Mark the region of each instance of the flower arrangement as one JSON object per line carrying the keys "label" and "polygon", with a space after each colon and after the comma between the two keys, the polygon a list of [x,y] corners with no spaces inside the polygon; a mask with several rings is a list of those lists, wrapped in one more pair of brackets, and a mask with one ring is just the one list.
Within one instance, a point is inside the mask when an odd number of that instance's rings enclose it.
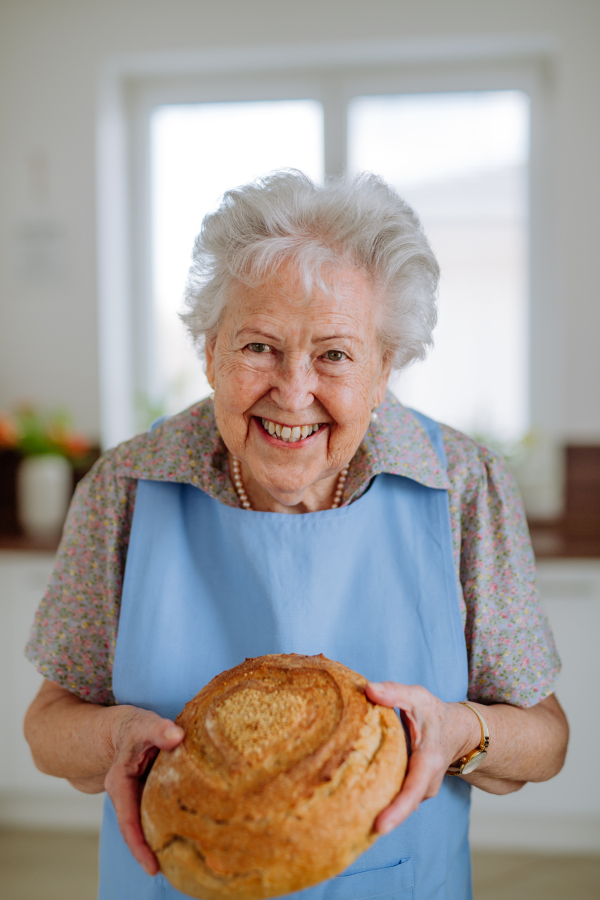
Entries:
{"label": "flower arrangement", "polygon": [[72,429],[69,414],[59,409],[49,413],[43,413],[30,404],[21,404],[11,413],[0,412],[0,449],[12,449],[26,456],[57,454],[66,458],[76,467],[85,466],[93,450],[92,446],[86,437]]}

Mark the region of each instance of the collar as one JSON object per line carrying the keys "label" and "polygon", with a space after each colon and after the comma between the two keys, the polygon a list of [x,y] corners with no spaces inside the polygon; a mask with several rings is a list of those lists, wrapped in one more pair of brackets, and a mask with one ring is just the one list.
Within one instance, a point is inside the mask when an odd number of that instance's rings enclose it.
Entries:
{"label": "collar", "polygon": [[[114,452],[118,475],[134,479],[186,483],[196,486],[227,505],[238,506],[237,497],[231,483],[226,449],[217,427],[212,400],[208,398],[163,422],[152,431],[139,435],[116,448]],[[424,427],[413,412],[399,403],[389,391],[377,412],[377,421],[372,423],[351,462],[346,486],[347,502],[362,491],[376,474],[391,474],[409,478],[430,488],[449,489],[450,485],[447,475]]]}
{"label": "collar", "polygon": [[351,497],[369,480],[378,474],[391,474],[406,477],[428,487],[449,490],[451,484],[428,434],[414,412],[401,404],[388,390],[384,400],[377,410],[377,420],[371,424],[351,464],[346,485]]}

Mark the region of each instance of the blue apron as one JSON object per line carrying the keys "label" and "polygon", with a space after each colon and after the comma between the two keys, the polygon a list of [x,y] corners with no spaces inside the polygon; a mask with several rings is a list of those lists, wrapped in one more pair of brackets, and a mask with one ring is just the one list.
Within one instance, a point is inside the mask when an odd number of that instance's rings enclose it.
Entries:
{"label": "blue apron", "polygon": [[[348,507],[302,515],[255,512],[226,506],[190,484],[139,481],[126,565],[112,687],[118,702],[148,709],[172,720],[195,694],[217,674],[249,658],[272,653],[325,654],[373,680],[420,684],[445,701],[464,700],[468,683],[467,656],[455,575],[447,491],[429,488],[402,476],[379,474],[364,495]],[[470,788],[462,779],[445,777],[439,795],[426,801],[397,830],[381,838],[342,874],[318,886],[289,896],[301,900],[358,900],[379,896],[392,900],[469,900],[472,896],[468,835]],[[101,838],[99,900],[173,900],[187,896],[171,887],[163,876],[149,877],[132,857],[120,834],[111,800],[106,797]],[[439,426],[419,415],[444,466],[445,455]]]}

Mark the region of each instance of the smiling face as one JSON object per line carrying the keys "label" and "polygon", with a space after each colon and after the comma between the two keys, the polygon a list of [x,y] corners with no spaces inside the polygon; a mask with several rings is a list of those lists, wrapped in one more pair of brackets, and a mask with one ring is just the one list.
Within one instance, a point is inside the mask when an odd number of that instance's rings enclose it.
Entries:
{"label": "smiling face", "polygon": [[377,326],[380,303],[366,273],[347,265],[323,276],[325,283],[335,287],[335,296],[315,287],[307,300],[304,285],[294,266],[287,264],[260,286],[250,287],[237,283],[229,299],[216,340],[206,346],[207,376],[214,389],[215,413],[219,430],[230,453],[241,460],[244,483],[254,508],[300,513],[329,507],[338,473],[351,460],[369,425],[371,410],[383,400],[391,363],[383,361]]}

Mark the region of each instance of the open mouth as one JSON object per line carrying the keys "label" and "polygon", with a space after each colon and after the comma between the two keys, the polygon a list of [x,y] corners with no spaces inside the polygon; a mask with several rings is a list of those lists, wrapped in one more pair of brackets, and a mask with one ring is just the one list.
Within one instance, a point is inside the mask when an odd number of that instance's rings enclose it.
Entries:
{"label": "open mouth", "polygon": [[300,426],[285,426],[264,418],[259,418],[260,422],[264,430],[271,436],[288,443],[294,443],[305,439],[324,427],[324,423],[309,424]]}

